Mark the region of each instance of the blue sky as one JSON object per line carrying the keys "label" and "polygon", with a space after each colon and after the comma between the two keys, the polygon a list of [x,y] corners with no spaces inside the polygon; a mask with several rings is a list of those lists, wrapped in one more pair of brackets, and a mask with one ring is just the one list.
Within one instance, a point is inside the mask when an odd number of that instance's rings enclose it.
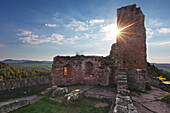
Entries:
{"label": "blue sky", "polygon": [[149,62],[166,63],[170,63],[170,6],[169,8],[170,2],[169,0],[0,0],[0,61],[8,58],[17,59],[44,60],[52,60],[54,56],[61,55],[75,55],[77,51],[79,54],[90,55],[99,55],[108,56],[111,46],[115,41],[115,37],[114,32],[116,24],[116,12],[117,8],[128,5],[137,4],[137,7],[141,7],[142,10],[145,16],[145,24],[147,32],[147,56]]}

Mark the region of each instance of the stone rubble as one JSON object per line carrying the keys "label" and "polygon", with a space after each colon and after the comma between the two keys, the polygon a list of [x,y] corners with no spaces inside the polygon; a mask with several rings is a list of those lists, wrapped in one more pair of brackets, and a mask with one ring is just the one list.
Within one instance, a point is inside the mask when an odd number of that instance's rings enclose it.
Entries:
{"label": "stone rubble", "polygon": [[53,98],[62,94],[67,93],[68,93],[68,88],[64,87],[65,88],[60,88],[58,87],[57,89],[52,92],[51,97],[52,98]]}
{"label": "stone rubble", "polygon": [[82,91],[78,89],[77,89],[75,90],[74,90],[70,93],[65,95],[64,98],[64,102],[66,105],[70,105],[76,101],[77,100],[83,97],[84,96],[83,91]]}
{"label": "stone rubble", "polygon": [[47,88],[46,90],[41,92],[42,95],[51,95],[51,98],[53,98],[62,94],[67,93],[68,93],[68,89],[69,88],[65,87],[64,88],[58,87],[54,85],[55,86],[50,87],[52,88]]}

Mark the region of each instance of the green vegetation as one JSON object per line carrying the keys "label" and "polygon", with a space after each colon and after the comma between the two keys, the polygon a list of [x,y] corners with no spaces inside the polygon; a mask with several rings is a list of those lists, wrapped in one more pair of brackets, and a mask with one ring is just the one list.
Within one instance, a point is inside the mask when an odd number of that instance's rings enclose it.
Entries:
{"label": "green vegetation", "polygon": [[145,88],[145,90],[152,90],[152,88],[149,83],[146,83]]}
{"label": "green vegetation", "polygon": [[40,69],[47,70],[51,70],[52,65],[52,61],[51,63],[42,63],[44,62],[37,63],[39,62],[35,63],[28,62],[26,63],[9,63],[9,65],[14,66],[19,68],[30,69]]}
{"label": "green vegetation", "polygon": [[[83,98],[77,101],[76,103],[69,106],[64,105],[66,104],[55,102],[57,101],[53,101],[48,98],[48,96],[46,96],[44,97],[38,101],[30,105],[24,107],[12,112],[13,113],[31,113],[29,112],[34,113],[107,113],[109,110],[111,103],[112,102],[105,101],[107,100],[101,101],[96,99],[83,97]],[[108,104],[108,106],[104,107],[95,107],[96,103],[97,104],[101,102],[103,102]]]}
{"label": "green vegetation", "polygon": [[166,96],[160,100],[167,103],[170,104],[170,95]]}
{"label": "green vegetation", "polygon": [[150,72],[153,77],[157,77],[162,76],[164,79],[165,77],[167,81],[170,81],[170,72],[162,70],[163,69],[159,69],[153,65],[149,65],[151,64],[147,65],[150,67]]}
{"label": "green vegetation", "polygon": [[50,74],[50,70],[36,69],[29,69],[17,68],[13,66],[7,65],[9,64],[1,63],[0,61],[0,80],[16,79],[27,78],[41,76],[49,76]]}

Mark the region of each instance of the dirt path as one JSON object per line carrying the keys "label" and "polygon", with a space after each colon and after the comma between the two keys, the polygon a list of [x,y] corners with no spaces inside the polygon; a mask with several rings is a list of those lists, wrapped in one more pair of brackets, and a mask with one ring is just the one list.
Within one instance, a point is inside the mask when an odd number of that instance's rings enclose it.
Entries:
{"label": "dirt path", "polygon": [[134,104],[136,107],[139,113],[170,113],[170,105],[165,103],[161,101],[160,100],[165,96],[170,95],[170,93],[164,92],[164,91],[154,87],[153,86],[151,91],[148,91],[148,93],[141,93],[141,95],[138,95],[133,93],[132,96],[132,100],[136,101],[134,103]]}

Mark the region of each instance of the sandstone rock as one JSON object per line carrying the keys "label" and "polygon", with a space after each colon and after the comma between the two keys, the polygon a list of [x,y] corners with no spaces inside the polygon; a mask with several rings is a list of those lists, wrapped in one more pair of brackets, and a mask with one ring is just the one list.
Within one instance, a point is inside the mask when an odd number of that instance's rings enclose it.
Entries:
{"label": "sandstone rock", "polygon": [[46,90],[41,92],[42,95],[48,95],[52,93],[53,91],[53,89],[51,88],[47,88]]}
{"label": "sandstone rock", "polygon": [[68,93],[68,88],[64,87],[66,88],[60,88],[58,87],[57,89],[52,92],[51,97],[52,98],[53,98],[60,95],[64,93]]}
{"label": "sandstone rock", "polygon": [[83,97],[84,94],[82,93],[84,92],[78,89],[76,90],[74,90],[70,93],[65,95],[64,97],[64,101],[66,105],[69,105],[73,103],[77,100]]}

